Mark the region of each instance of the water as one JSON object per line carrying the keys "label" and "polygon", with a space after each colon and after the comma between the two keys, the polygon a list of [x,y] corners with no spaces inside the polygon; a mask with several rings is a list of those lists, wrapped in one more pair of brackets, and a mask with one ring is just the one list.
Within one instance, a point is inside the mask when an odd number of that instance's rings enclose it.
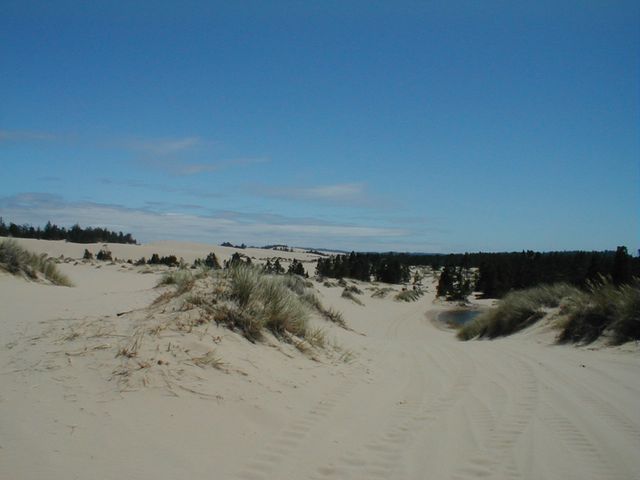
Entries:
{"label": "water", "polygon": [[438,320],[445,323],[450,325],[461,326],[470,321],[481,313],[479,310],[450,310],[441,312],[438,316]]}

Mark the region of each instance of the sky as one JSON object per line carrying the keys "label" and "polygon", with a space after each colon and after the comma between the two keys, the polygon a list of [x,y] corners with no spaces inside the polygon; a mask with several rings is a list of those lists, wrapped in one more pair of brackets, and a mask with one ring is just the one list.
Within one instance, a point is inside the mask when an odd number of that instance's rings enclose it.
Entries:
{"label": "sky", "polygon": [[273,244],[349,250],[435,252],[550,250],[605,250],[624,244],[634,253],[640,246],[640,4],[636,1],[312,1],[39,2],[2,0],[0,12],[0,217],[15,223],[100,226],[132,233],[139,241],[180,240],[213,243]]}

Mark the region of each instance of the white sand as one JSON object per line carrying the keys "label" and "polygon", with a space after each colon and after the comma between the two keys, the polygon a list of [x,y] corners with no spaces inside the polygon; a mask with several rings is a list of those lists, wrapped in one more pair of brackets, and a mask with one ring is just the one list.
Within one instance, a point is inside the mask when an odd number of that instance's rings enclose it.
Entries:
{"label": "white sand", "polygon": [[[139,359],[161,359],[170,365],[145,365],[125,379],[114,373],[123,360],[114,356],[114,346],[125,340],[133,322],[155,322],[175,314],[170,307],[145,309],[160,292],[153,288],[160,274],[142,274],[121,265],[60,265],[76,284],[75,288],[53,287],[0,273],[0,479],[325,479],[446,479],[450,478],[589,479],[640,479],[640,356],[635,346],[591,349],[552,345],[553,333],[540,326],[502,340],[458,342],[452,332],[431,321],[437,311],[447,307],[433,302],[433,292],[410,304],[370,298],[370,290],[361,295],[365,307],[340,297],[341,289],[317,285],[323,302],[343,312],[352,332],[314,318],[340,348],[314,354],[316,360],[272,339],[256,345],[222,327],[204,326],[193,332],[166,330],[157,344],[145,342]],[[172,243],[148,246],[109,246],[118,258],[175,254],[189,261],[213,251],[225,260],[234,250]],[[80,258],[85,247],[62,242],[20,241],[33,250]],[[213,348],[225,363],[223,369],[201,368],[183,360],[185,355],[199,355]],[[254,250],[255,258],[304,256]]]}

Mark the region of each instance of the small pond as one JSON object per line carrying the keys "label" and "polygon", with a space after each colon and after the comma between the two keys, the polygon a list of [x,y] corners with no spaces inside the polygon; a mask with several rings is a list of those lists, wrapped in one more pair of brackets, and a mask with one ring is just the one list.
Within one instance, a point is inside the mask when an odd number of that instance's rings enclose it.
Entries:
{"label": "small pond", "polygon": [[450,310],[438,313],[438,320],[443,323],[455,326],[461,326],[468,322],[472,320],[482,312],[479,310]]}

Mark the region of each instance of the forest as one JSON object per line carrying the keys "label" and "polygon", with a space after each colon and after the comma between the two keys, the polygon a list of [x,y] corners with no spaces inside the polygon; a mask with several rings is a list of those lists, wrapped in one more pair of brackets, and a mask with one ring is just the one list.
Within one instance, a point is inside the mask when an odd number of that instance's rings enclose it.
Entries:
{"label": "forest", "polygon": [[64,240],[74,243],[110,243],[135,244],[138,242],[128,233],[110,231],[104,228],[93,228],[91,227],[83,228],[78,224],[73,225],[70,229],[52,224],[49,220],[43,229],[39,226],[35,227],[28,224],[18,225],[13,223],[5,224],[1,216],[0,219],[0,237],[27,238],[49,240]]}
{"label": "forest", "polygon": [[[640,258],[629,255],[626,247],[620,246],[614,251],[586,251],[540,252],[529,251],[502,253],[429,254],[361,253],[334,256],[318,259],[316,270],[317,275],[338,278],[347,277],[366,281],[375,280],[390,283],[403,283],[409,281],[409,266],[428,266],[445,274],[442,289],[443,295],[456,297],[459,292],[453,291],[459,289],[481,291],[486,297],[499,298],[511,291],[546,283],[564,282],[581,287],[600,276],[609,277],[618,285],[631,282],[632,278],[640,276]],[[474,279],[461,273],[475,270]]]}

